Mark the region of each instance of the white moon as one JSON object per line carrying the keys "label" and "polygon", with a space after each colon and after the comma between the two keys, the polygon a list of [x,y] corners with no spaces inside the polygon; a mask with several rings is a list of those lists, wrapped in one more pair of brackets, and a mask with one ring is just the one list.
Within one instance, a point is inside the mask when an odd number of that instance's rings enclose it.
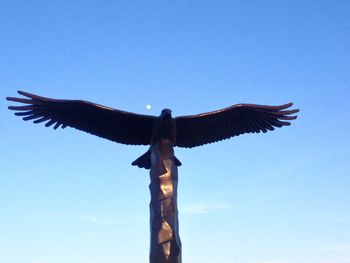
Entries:
{"label": "white moon", "polygon": [[145,106],[147,110],[151,110],[152,106],[149,104],[148,104]]}

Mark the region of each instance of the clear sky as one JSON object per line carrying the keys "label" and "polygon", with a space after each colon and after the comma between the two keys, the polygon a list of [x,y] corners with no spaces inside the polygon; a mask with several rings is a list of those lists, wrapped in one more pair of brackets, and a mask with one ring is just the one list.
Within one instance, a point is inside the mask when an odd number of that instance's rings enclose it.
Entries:
{"label": "clear sky", "polygon": [[[247,263],[350,263],[350,173],[349,168],[350,90],[350,1],[223,1],[160,0],[144,1],[63,1],[0,0],[0,161],[0,263],[124,263],[147,262],[149,249],[149,179],[147,171],[133,167],[129,164],[145,151],[146,147],[123,146],[70,128],[57,131],[23,121],[7,109],[6,96],[15,96],[18,89],[54,98],[82,99],[137,113],[158,115],[162,108],[172,108],[174,116],[205,112],[239,103],[249,103],[279,105],[292,101],[301,111],[293,125],[267,134],[244,135],[230,140],[189,150],[176,148],[176,154],[183,164],[179,169],[179,185],[180,233],[183,245],[183,262],[198,263],[228,262]],[[150,111],[145,108],[147,104],[153,105]]]}

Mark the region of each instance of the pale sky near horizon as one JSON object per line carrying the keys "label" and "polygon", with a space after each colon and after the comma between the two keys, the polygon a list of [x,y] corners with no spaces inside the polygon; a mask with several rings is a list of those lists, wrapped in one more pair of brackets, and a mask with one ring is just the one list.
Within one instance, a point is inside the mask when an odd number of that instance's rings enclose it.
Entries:
{"label": "pale sky near horizon", "polygon": [[350,173],[349,169],[350,91],[350,1],[182,1],[84,1],[0,0],[0,163],[0,263],[125,263],[148,262],[149,242],[149,172],[130,166],[131,162],[144,152],[147,148],[121,145],[69,128],[57,131],[23,121],[7,109],[10,104],[4,97],[15,96],[18,89],[48,97],[87,100],[111,107],[144,114],[158,115],[163,108],[171,108],[174,116],[205,112],[239,103],[248,103],[278,105],[293,101],[301,111],[292,125],[266,134],[249,134],[221,142],[192,149],[175,148],[176,156],[184,163],[179,169],[178,199],[183,257],[183,262],[198,263],[228,262],[245,263],[350,263]]}

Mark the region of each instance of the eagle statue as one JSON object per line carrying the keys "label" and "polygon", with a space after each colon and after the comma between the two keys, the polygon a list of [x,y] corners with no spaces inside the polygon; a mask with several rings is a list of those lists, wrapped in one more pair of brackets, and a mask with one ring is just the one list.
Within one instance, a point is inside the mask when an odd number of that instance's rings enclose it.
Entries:
{"label": "eagle statue", "polygon": [[[248,104],[238,104],[222,109],[210,112],[193,115],[181,116],[173,118],[171,109],[163,109],[159,116],[144,115],[128,112],[81,100],[67,100],[42,97],[22,91],[17,92],[24,97],[6,97],[10,101],[23,104],[19,106],[9,106],[8,109],[16,111],[14,115],[21,116],[26,121],[31,120],[35,123],[45,123],[46,127],[60,128],[72,127],[115,142],[131,145],[152,145],[158,141],[164,139],[170,140],[173,146],[190,148],[223,140],[246,133],[257,133],[271,131],[276,127],[281,127],[290,125],[289,121],[297,118],[298,109],[289,109],[294,103],[275,106]],[[151,169],[151,151],[149,150],[144,154],[131,163],[141,168]],[[178,167],[182,164],[175,156],[174,162]]]}

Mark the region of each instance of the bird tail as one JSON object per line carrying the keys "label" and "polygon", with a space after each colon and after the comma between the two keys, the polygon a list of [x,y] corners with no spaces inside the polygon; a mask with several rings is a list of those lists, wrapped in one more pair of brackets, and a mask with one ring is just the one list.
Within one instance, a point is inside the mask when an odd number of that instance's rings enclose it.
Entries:
{"label": "bird tail", "polygon": [[[151,167],[151,151],[149,148],[148,151],[139,157],[134,161],[133,160],[132,165],[137,166],[140,168],[150,169]],[[174,161],[176,166],[181,166],[182,164],[174,155]]]}
{"label": "bird tail", "polygon": [[133,160],[132,165],[138,166],[140,168],[150,169],[151,167],[151,153],[150,148],[148,151],[139,157],[134,161]]}

